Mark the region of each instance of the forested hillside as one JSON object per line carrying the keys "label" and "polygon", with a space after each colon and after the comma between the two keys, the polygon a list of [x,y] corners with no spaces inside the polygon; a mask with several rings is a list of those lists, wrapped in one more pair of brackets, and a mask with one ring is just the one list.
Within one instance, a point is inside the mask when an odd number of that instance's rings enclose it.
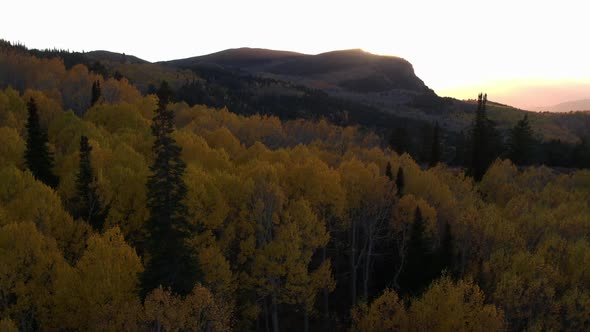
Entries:
{"label": "forested hillside", "polygon": [[[464,141],[479,142],[461,153],[466,169],[438,162],[447,146],[436,125],[426,154],[431,166],[417,163],[393,138],[391,150],[382,137],[365,126],[335,124],[326,119],[280,118],[269,114],[237,114],[230,108],[191,105],[175,97],[174,78],[142,92],[125,77],[104,76],[82,64],[66,66],[63,60],[10,51],[0,53],[0,288],[0,330],[203,331],[393,331],[456,331],[585,330],[590,329],[590,170],[578,170],[559,173],[545,166],[517,168],[511,161],[491,158],[496,150],[494,123],[487,118],[485,95],[472,105],[473,125],[465,130]],[[516,158],[527,155],[531,136],[526,117],[510,130],[508,155],[521,165],[528,164]]]}

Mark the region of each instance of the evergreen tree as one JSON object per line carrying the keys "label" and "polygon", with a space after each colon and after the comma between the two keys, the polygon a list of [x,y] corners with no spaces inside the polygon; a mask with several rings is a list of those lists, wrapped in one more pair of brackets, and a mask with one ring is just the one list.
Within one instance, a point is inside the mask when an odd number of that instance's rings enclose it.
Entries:
{"label": "evergreen tree", "polygon": [[409,151],[409,136],[407,130],[405,126],[402,126],[394,129],[390,138],[390,145],[391,149],[395,151],[396,153],[400,155]]}
{"label": "evergreen tree", "polygon": [[93,83],[92,85],[91,106],[94,106],[99,100],[101,96],[101,92],[100,81],[98,80],[94,82]]}
{"label": "evergreen tree", "polygon": [[432,279],[432,264],[428,238],[426,238],[426,233],[425,225],[420,208],[416,207],[414,218],[411,227],[406,259],[406,265],[402,274],[401,285],[402,289],[414,295],[418,295],[429,283]]}
{"label": "evergreen tree", "polygon": [[390,181],[393,181],[392,167],[390,162],[388,160],[385,171],[385,175],[388,177]]}
{"label": "evergreen tree", "polygon": [[519,121],[511,131],[508,142],[508,157],[515,165],[526,165],[530,164],[532,160],[534,140],[533,133],[528,121],[528,117],[526,114],[523,119]]}
{"label": "evergreen tree", "polygon": [[440,139],[439,126],[437,121],[434,127],[432,139],[432,141],[431,150],[429,162],[429,166],[432,167],[436,166],[440,161],[441,156],[440,147]]}
{"label": "evergreen tree", "polygon": [[38,112],[35,100],[31,97],[27,104],[28,114],[28,118],[26,126],[27,134],[26,148],[24,157],[26,166],[31,172],[36,179],[53,188],[57,187],[59,180],[57,176],[53,173],[54,161],[53,156],[48,148],[48,137],[46,131],[42,129],[40,125]]}
{"label": "evergreen tree", "polygon": [[403,168],[401,167],[399,167],[396,178],[396,182],[397,192],[399,197],[403,196],[404,192],[405,181],[404,176]]}
{"label": "evergreen tree", "polygon": [[187,219],[188,210],[185,204],[187,189],[183,179],[186,165],[181,158],[181,148],[172,137],[174,129],[174,112],[166,108],[171,96],[171,91],[167,83],[163,81],[157,93],[159,99],[156,114],[153,120],[152,131],[155,139],[152,149],[155,155],[154,161],[150,168],[152,173],[148,180],[147,187],[148,207],[150,215],[146,225],[148,236],[148,252],[149,258],[144,272],[142,276],[142,290],[144,295],[156,287],[162,286],[182,295],[188,294],[193,288],[197,280],[198,270],[196,261],[186,244],[186,240],[191,234],[192,228]]}
{"label": "evergreen tree", "polygon": [[81,136],[80,140],[79,163],[79,169],[76,178],[76,183],[77,195],[73,203],[73,215],[76,219],[80,218],[89,223],[95,230],[99,231],[103,228],[104,216],[102,207],[99,196],[96,190],[96,182],[91,164],[91,153],[92,149],[86,136]]}
{"label": "evergreen tree", "polygon": [[478,103],[475,121],[471,129],[471,147],[470,145],[471,158],[469,161],[468,174],[472,176],[476,181],[480,181],[490,165],[502,152],[502,140],[501,136],[495,128],[494,122],[488,119],[486,113],[487,95],[481,94],[478,97]]}
{"label": "evergreen tree", "polygon": [[445,223],[445,231],[439,250],[439,271],[447,270],[448,272],[452,273],[453,269],[453,256],[454,258],[453,249],[453,240],[450,223]]}
{"label": "evergreen tree", "polygon": [[463,131],[460,131],[460,132],[457,137],[455,147],[455,155],[453,161],[453,165],[464,166],[464,167],[468,166],[466,163],[466,143],[465,136]]}

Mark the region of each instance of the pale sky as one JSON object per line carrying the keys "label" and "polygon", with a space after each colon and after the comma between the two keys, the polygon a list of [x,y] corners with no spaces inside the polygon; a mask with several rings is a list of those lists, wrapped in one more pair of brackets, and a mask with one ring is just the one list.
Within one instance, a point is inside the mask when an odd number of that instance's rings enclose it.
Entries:
{"label": "pale sky", "polygon": [[377,1],[373,0],[340,1],[302,0],[292,1],[270,0],[163,1],[87,0],[72,1],[56,0],[12,0],[3,2],[0,23],[0,37],[12,41],[19,41],[32,48],[63,48],[79,51],[102,49],[134,55],[150,61],[168,60],[206,54],[230,48],[255,47],[294,51],[311,54],[341,49],[360,48],[373,53],[400,56],[411,62],[418,76],[440,95],[472,99],[480,91],[486,91],[492,100],[522,107],[546,106],[574,99],[590,98],[590,2],[566,0],[557,1],[509,0],[482,1],[434,0]]}

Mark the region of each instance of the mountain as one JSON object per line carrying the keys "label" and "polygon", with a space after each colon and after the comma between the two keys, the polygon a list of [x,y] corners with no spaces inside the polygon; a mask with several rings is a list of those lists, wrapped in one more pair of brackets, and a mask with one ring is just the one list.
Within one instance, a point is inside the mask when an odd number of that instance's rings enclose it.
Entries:
{"label": "mountain", "polygon": [[412,65],[407,60],[397,57],[376,55],[357,49],[336,51],[313,55],[292,52],[261,49],[239,48],[219,52],[208,55],[164,62],[166,65],[184,68],[189,68],[210,64],[219,65],[229,69],[235,69],[262,76],[276,78],[294,82],[333,93],[346,91],[354,93],[380,93],[395,90],[403,90],[418,93],[424,93],[433,92],[415,75]]}
{"label": "mountain", "polygon": [[[106,51],[95,51],[83,53],[60,50],[29,50],[23,45],[16,45],[0,40],[0,51],[25,53],[40,58],[62,58],[66,68],[81,64],[106,78],[125,78],[143,93],[151,93],[161,81],[166,80],[175,92],[176,100],[192,105],[199,104],[219,108],[226,107],[237,114],[252,114],[273,115],[285,119],[326,119],[339,125],[358,125],[372,129],[387,138],[395,127],[407,127],[415,141],[437,121],[444,136],[452,140],[471,125],[476,106],[473,100],[464,101],[437,96],[415,73],[411,62],[398,57],[376,55],[357,49],[336,51],[313,55],[284,51],[250,48],[231,49],[207,55],[163,62],[152,63],[130,55]],[[538,137],[547,140],[558,139],[562,141],[575,142],[587,133],[590,126],[590,114],[549,114],[530,112],[490,102],[487,113],[504,135],[526,114]]]}
{"label": "mountain", "polygon": [[547,107],[539,107],[535,109],[535,111],[558,112],[582,111],[590,111],[590,99],[583,99],[579,100],[570,101]]}

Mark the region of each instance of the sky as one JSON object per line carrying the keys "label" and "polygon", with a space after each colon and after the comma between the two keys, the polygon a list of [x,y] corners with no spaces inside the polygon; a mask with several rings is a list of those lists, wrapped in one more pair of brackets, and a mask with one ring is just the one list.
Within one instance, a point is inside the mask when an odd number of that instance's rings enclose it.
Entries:
{"label": "sky", "polygon": [[256,47],[314,54],[335,50],[357,48],[376,54],[401,56],[411,62],[417,75],[439,95],[462,99],[473,98],[481,91],[487,92],[490,99],[523,108],[546,106],[577,99],[590,98],[590,35],[588,27],[590,4],[583,1],[507,0],[486,1],[426,0],[383,1],[367,0],[296,0],[187,1],[175,0],[160,1],[108,0],[95,1],[39,0],[19,0],[3,2],[0,23],[0,38],[21,42],[31,48],[63,48],[77,51],[106,50],[134,55],[150,61],[170,60],[206,54],[237,47]]}

